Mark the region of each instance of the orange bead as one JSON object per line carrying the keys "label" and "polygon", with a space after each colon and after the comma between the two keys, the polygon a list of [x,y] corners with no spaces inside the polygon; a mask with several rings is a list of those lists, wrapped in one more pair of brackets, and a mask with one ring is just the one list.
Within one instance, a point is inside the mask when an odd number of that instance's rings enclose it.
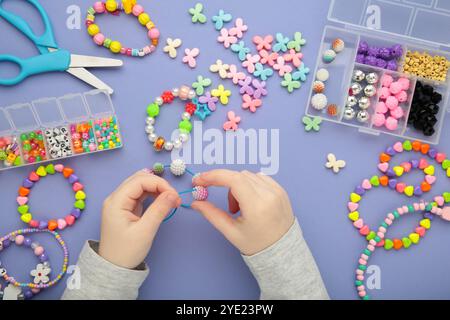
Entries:
{"label": "orange bead", "polygon": [[73,169],[69,167],[65,167],[63,170],[63,175],[65,178],[69,178],[71,174],[72,175],[74,172],[74,170]]}
{"label": "orange bead", "polygon": [[48,229],[51,231],[53,231],[57,229],[58,225],[56,220],[52,220],[48,221]]}
{"label": "orange bead", "polygon": [[417,141],[413,141],[412,144],[412,149],[417,152],[419,152],[421,149],[421,142]]}
{"label": "orange bead", "polygon": [[428,183],[424,181],[424,182],[421,183],[421,190],[424,192],[429,192],[431,189],[431,185]]}
{"label": "orange bead", "polygon": [[385,162],[389,162],[391,159],[391,158],[388,154],[384,153],[382,153],[379,158],[380,162],[385,163]]}
{"label": "orange bead", "polygon": [[422,144],[421,149],[421,153],[425,155],[427,154],[430,149],[430,145],[428,144]]}
{"label": "orange bead", "polygon": [[381,176],[380,178],[379,176],[379,181],[382,186],[388,186],[389,180],[390,179],[386,176]]}
{"label": "orange bead", "polygon": [[163,148],[165,143],[165,139],[163,137],[159,137],[154,143],[154,147],[155,151],[161,151]]}
{"label": "orange bead", "polygon": [[401,249],[403,245],[402,241],[398,239],[393,239],[394,249],[397,250]]}
{"label": "orange bead", "polygon": [[19,196],[25,197],[29,195],[30,191],[30,190],[24,187],[20,187],[18,191]]}

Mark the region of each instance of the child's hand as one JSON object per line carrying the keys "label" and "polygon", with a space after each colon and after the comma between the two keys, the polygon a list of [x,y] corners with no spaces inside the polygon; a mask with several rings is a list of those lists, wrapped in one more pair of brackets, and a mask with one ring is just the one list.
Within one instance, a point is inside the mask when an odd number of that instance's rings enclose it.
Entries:
{"label": "child's hand", "polygon": [[[104,202],[102,217],[101,238],[99,248],[99,253],[103,258],[116,265],[124,268],[133,269],[143,262],[151,247],[154,238],[162,221],[173,208],[178,207],[182,202],[175,189],[171,187],[167,181],[155,175],[142,171],[135,174],[123,182]],[[156,198],[143,214],[143,201],[150,196]]]}
{"label": "child's hand", "polygon": [[199,211],[244,255],[253,255],[263,250],[278,241],[287,232],[294,222],[294,217],[288,196],[282,187],[270,177],[245,171],[241,173],[227,170],[214,170],[202,174],[194,180],[195,184],[205,186],[219,186],[229,188],[229,212],[234,213],[241,212],[241,216],[235,219],[221,209],[206,201],[195,201],[191,207]]}

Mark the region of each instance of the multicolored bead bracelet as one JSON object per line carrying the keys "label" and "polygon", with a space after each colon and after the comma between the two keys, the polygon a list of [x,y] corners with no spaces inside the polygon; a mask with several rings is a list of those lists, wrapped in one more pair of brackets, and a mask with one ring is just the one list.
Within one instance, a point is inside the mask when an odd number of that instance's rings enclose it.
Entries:
{"label": "multicolored bead bracelet", "polygon": [[[419,203],[415,203],[411,205],[404,206],[388,214],[379,227],[376,237],[370,240],[367,246],[361,254],[358,261],[358,266],[356,270],[356,277],[355,284],[357,292],[360,298],[364,300],[369,300],[370,298],[367,292],[364,284],[365,274],[370,257],[372,256],[375,250],[384,239],[388,229],[392,225],[394,221],[398,220],[400,217],[409,213],[420,212],[424,212],[424,214],[435,215],[446,221],[450,221],[450,207],[440,208],[433,203],[427,203],[421,202]],[[403,238],[408,239],[409,243],[417,244],[423,235],[413,233],[409,235],[409,238]]]}
{"label": "multicolored bead bracelet", "polygon": [[[177,159],[172,161],[170,165],[165,165],[161,163],[155,163],[152,169],[146,171],[159,176],[162,176],[165,170],[169,168],[173,175],[178,177],[182,176],[186,173],[190,174],[194,179],[196,175],[195,173],[188,169],[184,161],[180,159]],[[194,200],[199,201],[205,201],[208,197],[208,191],[206,187],[193,185],[195,186],[191,189],[179,192],[180,197],[182,195],[191,193]],[[164,219],[164,223],[165,222],[171,219],[175,214],[178,208],[174,208],[170,214]],[[186,208],[191,208],[191,204],[181,204],[181,207]]]}
{"label": "multicolored bead bracelet", "polygon": [[[57,232],[46,229],[41,229],[29,228],[27,229],[21,229],[10,233],[0,238],[0,252],[9,246],[11,242],[21,245],[29,246],[33,249],[36,256],[38,256],[42,263],[37,265],[35,270],[31,271],[30,275],[34,277],[33,282],[29,283],[18,282],[8,274],[5,268],[0,269],[3,279],[16,287],[36,289],[42,289],[51,287],[60,281],[66,272],[67,270],[69,255],[68,249],[64,241]],[[26,234],[40,233],[45,232],[53,235],[61,247],[64,255],[61,271],[54,279],[50,280],[48,276],[51,271],[47,256],[42,246],[35,242],[31,242],[30,239],[25,237]],[[39,291],[35,290],[33,291],[37,293]]]}
{"label": "multicolored bead bracelet", "polygon": [[[74,174],[74,170],[69,167],[65,167],[61,164],[50,164],[46,166],[40,166],[36,171],[32,171],[24,181],[18,191],[18,196],[16,200],[18,204],[18,209],[17,209],[21,216],[21,220],[26,223],[32,228],[55,230],[63,230],[68,226],[72,226],[81,215],[82,212],[85,208],[86,195],[84,191],[84,186],[80,182],[78,177]],[[53,175],[58,172],[62,174],[68,181],[72,185],[72,189],[75,193],[75,200],[74,207],[70,213],[66,217],[47,221],[35,220],[29,210],[29,195],[34,185],[42,178],[48,175]]]}
{"label": "multicolored bead bracelet", "polygon": [[[148,140],[152,143],[155,150],[159,152],[164,149],[167,151],[171,151],[174,149],[181,149],[183,143],[188,141],[190,132],[192,131],[192,126],[191,119],[192,115],[199,113],[200,104],[197,100],[195,91],[187,86],[182,86],[179,88],[175,88],[170,91],[165,91],[150,104],[147,107],[147,114],[145,131],[148,136]],[[181,117],[182,119],[179,124],[179,134],[177,139],[173,141],[167,141],[163,136],[158,136],[155,132],[155,120],[160,113],[160,107],[166,104],[171,104],[177,96],[181,101],[186,101],[185,110]],[[205,103],[203,112],[208,112],[208,116],[211,113]]]}
{"label": "multicolored bead bracelet", "polygon": [[[85,23],[87,28],[87,31],[97,45],[107,48],[113,53],[136,57],[143,57],[152,53],[155,51],[159,41],[160,33],[142,6],[138,4],[136,0],[122,0],[122,2],[117,2],[114,0],[108,0],[105,2],[96,2],[93,6],[88,8],[87,15]],[[139,23],[147,28],[148,32],[148,36],[151,40],[151,44],[147,45],[140,49],[135,49],[122,46],[121,42],[112,40],[101,33],[98,25],[93,22],[95,22],[96,14],[110,13],[117,16],[120,14],[120,10],[124,12],[128,15],[132,14],[138,19]]]}

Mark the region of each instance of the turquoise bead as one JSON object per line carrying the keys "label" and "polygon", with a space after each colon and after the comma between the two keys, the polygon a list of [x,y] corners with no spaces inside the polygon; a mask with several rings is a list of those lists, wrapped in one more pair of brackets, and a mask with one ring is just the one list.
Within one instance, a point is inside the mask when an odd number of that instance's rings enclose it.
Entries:
{"label": "turquoise bead", "polygon": [[377,235],[374,239],[377,243],[381,241],[381,238],[378,236]]}
{"label": "turquoise bead", "polygon": [[366,249],[364,250],[364,254],[368,255],[366,256],[371,256],[372,252],[370,250]]}
{"label": "turquoise bead", "polygon": [[399,218],[400,217],[399,213],[395,210],[393,213],[393,215],[396,217],[394,218]]}
{"label": "turquoise bead", "polygon": [[359,269],[363,271],[364,271],[368,268],[364,265],[359,265],[358,268]]}
{"label": "turquoise bead", "polygon": [[355,280],[355,286],[358,286],[363,285],[362,281],[357,280],[356,282]]}
{"label": "turquoise bead", "polygon": [[412,213],[415,211],[414,207],[411,205],[409,205],[408,208],[409,212]]}
{"label": "turquoise bead", "polygon": [[383,226],[384,228],[388,228],[388,225],[384,222],[380,225]]}

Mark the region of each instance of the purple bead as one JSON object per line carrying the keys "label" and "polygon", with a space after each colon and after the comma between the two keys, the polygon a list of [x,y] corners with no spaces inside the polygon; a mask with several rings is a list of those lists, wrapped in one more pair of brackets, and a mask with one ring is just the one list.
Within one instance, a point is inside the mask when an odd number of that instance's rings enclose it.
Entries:
{"label": "purple bead", "polygon": [[74,174],[73,174],[69,176],[69,180],[68,178],[70,184],[72,184],[79,181],[79,178]]}
{"label": "purple bead", "polygon": [[433,218],[434,218],[432,213],[428,212],[425,212],[423,216],[425,219],[433,220]]}
{"label": "purple bead", "polygon": [[384,60],[388,60],[391,59],[391,52],[390,48],[387,48],[383,47],[379,49],[379,56],[377,57],[384,59]]}
{"label": "purple bead", "polygon": [[358,54],[356,58],[356,62],[362,64],[366,63],[365,62],[365,57],[367,57],[363,54]]}
{"label": "purple bead", "polygon": [[25,299],[30,299],[34,296],[33,295],[32,291],[28,289],[29,290],[24,290],[23,292]]}
{"label": "purple bead", "polygon": [[387,176],[390,177],[395,177],[396,175],[396,173],[392,170],[394,169],[388,169],[388,171],[386,173]]}
{"label": "purple bead", "polygon": [[365,192],[364,188],[361,186],[357,186],[354,191],[355,193],[359,195],[363,195]]}
{"label": "purple bead", "polygon": [[389,188],[394,189],[395,189],[395,188],[397,184],[397,180],[395,179],[391,179],[391,181],[390,179],[388,183],[389,187]]}
{"label": "purple bead", "polygon": [[76,208],[73,208],[70,214],[76,218],[77,220],[81,215],[81,210]]}
{"label": "purple bead", "polygon": [[369,46],[367,42],[365,41],[360,41],[358,48],[358,53],[361,54],[366,54],[368,50]]}
{"label": "purple bead", "polygon": [[434,159],[436,156],[438,152],[436,149],[432,148],[431,148],[428,153],[429,157],[430,157]]}
{"label": "purple bead", "polygon": [[397,62],[394,60],[392,60],[387,63],[387,67],[386,67],[388,70],[397,71],[398,67]]}
{"label": "purple bead", "polygon": [[377,58],[372,56],[366,56],[365,59],[364,64],[370,65],[372,66],[376,66],[377,60]]}
{"label": "purple bead", "polygon": [[376,61],[376,66],[380,68],[385,69],[387,67],[387,63],[384,59],[378,58]]}
{"label": "purple bead", "polygon": [[39,222],[39,227],[37,228],[42,229],[46,229],[48,224],[46,223],[48,222],[42,221]]}
{"label": "purple bead", "polygon": [[39,256],[39,258],[40,262],[44,262],[48,261],[48,257],[47,254],[43,253],[43,254]]}
{"label": "purple bead", "polygon": [[392,148],[394,147],[388,147],[387,149],[386,147],[385,153],[391,156],[395,156],[396,155],[396,151]]}
{"label": "purple bead", "polygon": [[22,186],[29,189],[33,187],[34,183],[30,180],[28,178],[24,180]]}
{"label": "purple bead", "polygon": [[3,242],[3,247],[6,248],[10,246],[10,240],[9,239],[5,239]]}
{"label": "purple bead", "polygon": [[368,51],[367,52],[368,56],[377,57],[379,56],[380,50],[378,47],[369,47]]}
{"label": "purple bead", "polygon": [[414,159],[410,161],[410,162],[412,166],[412,168],[417,169],[419,166],[419,160]]}
{"label": "purple bead", "polygon": [[29,247],[31,246],[32,242],[32,240],[30,238],[26,237],[25,236],[24,242],[24,246]]}
{"label": "purple bead", "polygon": [[416,186],[414,190],[414,195],[416,196],[420,196],[424,193],[423,192],[420,186]]}
{"label": "purple bead", "polygon": [[397,58],[399,58],[403,56],[403,49],[401,45],[400,44],[396,44],[390,49],[392,57]]}

